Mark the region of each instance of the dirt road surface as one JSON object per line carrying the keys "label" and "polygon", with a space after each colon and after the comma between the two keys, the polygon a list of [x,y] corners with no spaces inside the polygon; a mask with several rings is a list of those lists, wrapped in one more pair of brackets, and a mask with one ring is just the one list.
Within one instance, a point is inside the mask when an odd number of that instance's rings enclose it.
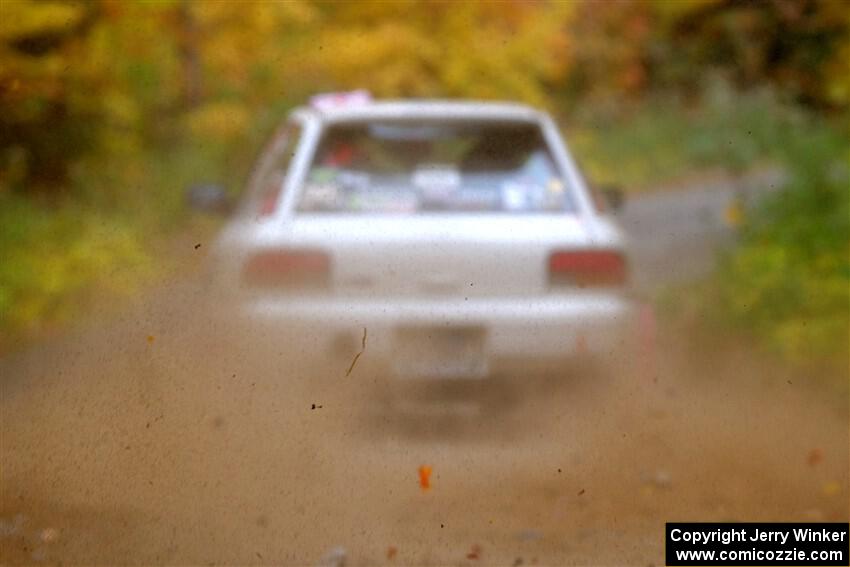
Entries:
{"label": "dirt road surface", "polygon": [[[401,565],[662,564],[665,521],[848,521],[848,403],[811,388],[804,377],[781,375],[742,350],[696,354],[692,344],[662,332],[656,369],[634,368],[610,382],[555,367],[548,372],[565,383],[556,393],[511,392],[509,404],[395,420],[378,411],[368,347],[349,377],[348,366],[308,358],[295,337],[241,337],[265,344],[255,349],[236,348],[232,334],[205,311],[199,281],[188,281],[169,290],[166,297],[124,312],[120,317],[1,360],[0,564],[287,564]],[[422,488],[417,470],[423,465],[431,466],[430,489]]]}

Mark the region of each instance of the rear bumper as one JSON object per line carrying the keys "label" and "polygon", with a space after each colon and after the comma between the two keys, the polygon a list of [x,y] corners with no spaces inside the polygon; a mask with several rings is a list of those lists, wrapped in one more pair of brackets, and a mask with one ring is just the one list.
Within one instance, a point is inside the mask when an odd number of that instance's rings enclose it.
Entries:
{"label": "rear bumper", "polygon": [[406,328],[478,328],[484,332],[485,352],[488,358],[571,357],[579,355],[609,355],[621,350],[633,333],[636,309],[632,301],[621,295],[606,293],[579,293],[569,296],[515,297],[452,299],[440,298],[390,298],[382,300],[356,297],[337,297],[333,298],[264,296],[244,299],[237,304],[238,318],[254,332],[297,334],[299,342],[327,349],[345,340],[359,350],[365,328],[369,352],[374,356],[392,356],[398,329]]}

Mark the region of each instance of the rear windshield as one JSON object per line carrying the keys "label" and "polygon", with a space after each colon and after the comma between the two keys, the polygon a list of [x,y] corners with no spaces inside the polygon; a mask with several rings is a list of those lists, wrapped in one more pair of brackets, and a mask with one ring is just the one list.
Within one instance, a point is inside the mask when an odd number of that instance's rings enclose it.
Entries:
{"label": "rear windshield", "polygon": [[441,123],[433,122],[390,122],[332,126],[325,130],[307,175],[298,208],[302,212],[414,214],[428,212],[556,213],[573,209],[563,177],[556,166],[539,128],[529,124],[483,122]]}

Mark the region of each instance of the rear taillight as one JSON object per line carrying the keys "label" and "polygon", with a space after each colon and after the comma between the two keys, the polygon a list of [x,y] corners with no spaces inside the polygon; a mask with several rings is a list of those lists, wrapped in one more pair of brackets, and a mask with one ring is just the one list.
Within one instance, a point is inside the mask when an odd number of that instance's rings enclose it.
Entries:
{"label": "rear taillight", "polygon": [[621,252],[609,250],[581,250],[579,251],[557,251],[552,253],[549,258],[549,285],[563,286],[568,285],[583,287],[621,286],[626,284],[628,274],[626,260]]}
{"label": "rear taillight", "polygon": [[325,252],[314,250],[274,250],[262,252],[250,258],[245,264],[243,270],[243,282],[247,285],[254,287],[271,287],[309,289],[320,289],[328,285],[330,266],[330,258]]}
{"label": "rear taillight", "polygon": [[275,212],[277,205],[279,194],[277,193],[270,193],[263,196],[260,202],[259,211],[259,216],[265,217],[271,215]]}

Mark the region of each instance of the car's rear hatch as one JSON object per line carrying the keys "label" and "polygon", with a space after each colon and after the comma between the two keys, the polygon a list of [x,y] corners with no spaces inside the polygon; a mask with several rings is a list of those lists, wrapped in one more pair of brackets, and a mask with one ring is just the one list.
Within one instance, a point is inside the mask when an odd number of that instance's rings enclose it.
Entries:
{"label": "car's rear hatch", "polygon": [[545,293],[548,287],[548,257],[553,250],[583,249],[592,244],[589,232],[580,218],[574,215],[451,215],[385,216],[305,215],[292,220],[281,234],[281,241],[286,247],[328,254],[328,292],[347,295],[373,295],[389,299],[394,296],[455,296],[532,295]]}

